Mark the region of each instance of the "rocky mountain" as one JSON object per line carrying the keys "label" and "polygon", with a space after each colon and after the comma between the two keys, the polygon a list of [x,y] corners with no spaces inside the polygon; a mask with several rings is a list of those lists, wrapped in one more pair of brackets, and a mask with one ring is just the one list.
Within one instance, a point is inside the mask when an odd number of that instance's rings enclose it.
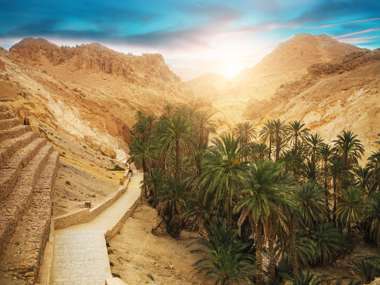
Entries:
{"label": "rocky mountain", "polygon": [[305,74],[311,65],[321,63],[325,63],[342,58],[346,55],[361,49],[354,46],[340,42],[335,39],[325,35],[314,36],[307,34],[299,34],[280,44],[269,54],[262,59],[257,65],[243,72],[235,81],[232,87],[234,94],[239,94],[239,97],[245,97],[257,99],[267,99],[272,96],[282,84],[299,79]]}
{"label": "rocky mountain", "polygon": [[160,112],[167,103],[179,103],[187,100],[185,88],[180,80],[169,68],[160,54],[147,54],[136,56],[117,52],[98,44],[89,44],[72,47],[60,47],[43,39],[29,38],[21,41],[10,48],[9,52],[5,51],[0,52],[0,97],[6,96],[19,111],[20,115],[30,117],[32,123],[45,125],[43,126],[67,134],[98,150],[103,145],[103,152],[111,152],[104,149],[116,149],[119,157],[124,155],[129,137],[129,126],[133,123],[136,110],[142,110],[154,113]]}
{"label": "rocky mountain", "polygon": [[282,85],[269,100],[251,101],[246,110],[246,116],[259,124],[263,123],[266,119],[277,118],[285,120],[303,120],[312,130],[317,131],[328,140],[333,139],[342,129],[349,129],[355,132],[365,144],[367,149],[371,150],[377,134],[380,132],[380,50],[362,50],[347,55],[340,59],[334,60],[328,63],[320,63],[312,65],[307,69],[307,73],[299,79]]}
{"label": "rocky mountain", "polygon": [[304,120],[311,129],[319,132],[330,141],[337,133],[344,129],[351,129],[360,136],[367,148],[371,150],[371,145],[380,129],[380,50],[370,51],[346,44],[324,35],[316,36],[302,34],[293,37],[276,48],[254,67],[244,71],[236,78],[230,81],[224,81],[217,77],[201,77],[186,83],[198,96],[213,97],[215,108],[233,123],[247,119],[252,120],[260,126],[266,119],[277,118],[285,120]]}
{"label": "rocky mountain", "polygon": [[[251,68],[244,70],[239,76],[223,85],[220,85],[221,80],[216,77],[216,84],[214,78],[210,77],[206,78],[202,76],[187,83],[193,91],[198,93],[198,96],[209,96],[209,90],[215,90],[214,95],[216,108],[227,115],[231,122],[234,123],[245,119],[243,112],[246,106],[251,102],[255,100],[266,100],[273,96],[278,88],[283,84],[297,80],[307,73],[308,68],[313,64],[324,63],[339,59],[353,52],[360,51],[360,49],[352,45],[343,43],[325,35],[316,36],[307,34],[299,34],[280,44],[270,53],[266,56],[256,65]],[[223,88],[215,89],[215,85],[223,86]],[[201,90],[196,86],[203,86]]]}

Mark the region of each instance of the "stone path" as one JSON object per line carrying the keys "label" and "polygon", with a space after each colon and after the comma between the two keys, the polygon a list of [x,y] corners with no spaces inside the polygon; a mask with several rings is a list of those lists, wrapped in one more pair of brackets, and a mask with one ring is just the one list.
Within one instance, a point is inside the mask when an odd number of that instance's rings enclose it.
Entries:
{"label": "stone path", "polygon": [[136,173],[132,178],[127,190],[120,198],[98,216],[90,222],[69,227],[55,232],[53,271],[53,285],[104,285],[106,279],[112,276],[109,261],[106,244],[104,236],[107,231],[116,224],[133,205],[140,196],[140,184],[142,180],[142,174]]}

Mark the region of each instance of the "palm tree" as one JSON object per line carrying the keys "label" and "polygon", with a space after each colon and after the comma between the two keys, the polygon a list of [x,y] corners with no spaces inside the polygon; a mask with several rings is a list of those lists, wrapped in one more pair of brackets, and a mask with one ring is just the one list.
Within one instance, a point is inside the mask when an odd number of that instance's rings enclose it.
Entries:
{"label": "palm tree", "polygon": [[274,138],[274,128],[273,121],[269,120],[264,124],[264,126],[260,133],[260,135],[264,143],[268,143],[268,159],[271,159],[272,155],[272,150]]}
{"label": "palm tree", "polygon": [[368,231],[370,239],[374,241],[379,247],[380,243],[380,195],[379,191],[374,193],[370,193],[372,194],[368,197],[368,204],[366,216],[367,216],[368,226]]}
{"label": "palm tree", "polygon": [[167,232],[175,238],[178,238],[183,225],[183,219],[182,214],[185,207],[188,193],[185,183],[174,178],[169,177],[166,181],[160,181],[164,184],[158,188],[158,192],[157,194],[159,202],[158,207],[158,212],[165,222],[167,228]]}
{"label": "palm tree", "polygon": [[316,245],[317,252],[315,260],[316,260],[317,264],[326,264],[334,260],[343,250],[345,246],[345,243],[342,235],[339,231],[334,225],[330,224],[320,224],[315,227],[311,232],[311,238],[315,241]]}
{"label": "palm tree", "polygon": [[319,150],[323,142],[323,141],[322,137],[317,133],[313,133],[315,134],[311,134],[306,137],[306,142],[308,146],[310,154],[310,159],[308,159],[309,171],[309,179],[316,181],[317,177],[318,167],[317,168],[317,163],[319,159]]}
{"label": "palm tree", "polygon": [[354,263],[353,269],[355,273],[359,276],[361,283],[359,284],[366,284],[373,281],[376,277],[380,276],[380,257],[378,256],[369,256],[363,258],[359,260],[355,260]]}
{"label": "palm tree", "polygon": [[336,212],[336,216],[342,225],[346,226],[348,233],[350,234],[353,226],[358,224],[362,220],[364,212],[363,203],[363,195],[360,189],[352,187],[343,192],[341,197],[338,202]]}
{"label": "palm tree", "polygon": [[364,148],[360,141],[356,135],[350,131],[344,130],[341,134],[340,133],[335,141],[334,139],[334,147],[337,153],[341,157],[342,161],[343,173],[342,180],[342,184],[343,190],[347,188],[349,184],[349,172],[354,164],[355,166],[358,161],[364,153]]}
{"label": "palm tree", "polygon": [[329,144],[323,143],[320,145],[319,152],[322,160],[323,178],[323,182],[325,193],[325,205],[327,210],[329,210],[329,184],[328,186],[329,175],[330,161],[333,151]]}
{"label": "palm tree", "polygon": [[369,169],[370,183],[370,190],[369,190],[371,193],[380,191],[380,150],[371,154],[371,155],[368,159],[368,163],[367,168]]}
{"label": "palm tree", "polygon": [[166,118],[163,118],[158,130],[159,136],[159,142],[162,154],[163,153],[165,157],[169,154],[174,154],[174,175],[177,181],[179,181],[181,177],[181,167],[182,153],[185,149],[190,147],[191,130],[191,126],[188,120],[188,118],[181,114],[181,110],[177,110],[174,114]]}
{"label": "palm tree", "polygon": [[213,140],[213,144],[205,153],[202,167],[203,169],[202,174],[200,177],[200,188],[203,193],[203,200],[205,205],[210,199],[215,207],[222,207],[226,214],[230,222],[232,218],[233,200],[236,195],[236,193],[242,186],[246,164],[241,159],[241,148],[237,139],[231,134],[226,134]]}
{"label": "palm tree", "polygon": [[370,168],[367,166],[363,167],[359,166],[356,166],[352,171],[352,173],[354,177],[354,181],[355,185],[361,189],[368,194],[369,192],[370,194],[370,187],[372,175]]}
{"label": "palm tree", "polygon": [[306,137],[309,131],[309,129],[305,127],[305,124],[300,121],[297,120],[290,122],[288,128],[288,133],[291,144],[295,153],[298,153],[299,147],[299,143],[305,140]]}
{"label": "palm tree", "polygon": [[319,185],[313,182],[305,183],[298,191],[295,191],[294,198],[296,202],[296,206],[302,221],[306,227],[313,227],[318,224],[326,220],[327,214],[327,209],[325,208],[323,190],[319,186]]}
{"label": "palm tree", "polygon": [[208,230],[209,234],[207,240],[206,238],[199,240],[200,247],[191,251],[194,253],[199,254],[203,257],[197,261],[194,265],[199,272],[204,273],[215,281],[215,284],[225,285],[244,284],[250,284],[252,283],[250,279],[254,266],[254,257],[249,252],[249,244],[245,243],[238,239],[236,232],[231,230],[222,223],[216,223],[209,226]]}
{"label": "palm tree", "polygon": [[193,122],[194,126],[193,130],[198,134],[194,136],[194,157],[195,163],[197,170],[197,175],[200,175],[202,170],[201,164],[204,153],[207,147],[209,140],[209,134],[215,131],[215,127],[214,123],[211,119],[213,115],[205,111],[200,110],[194,113],[195,118]]}
{"label": "palm tree", "polygon": [[255,130],[253,126],[250,122],[246,121],[248,122],[239,123],[235,126],[234,131],[235,136],[238,138],[239,142],[243,145],[247,145],[252,142],[252,141],[255,137]]}
{"label": "palm tree", "polygon": [[300,275],[295,277],[292,283],[292,285],[318,285],[323,284],[322,280],[317,276],[308,271],[303,271]]}
{"label": "palm tree", "polygon": [[253,142],[248,145],[247,149],[249,161],[256,162],[254,161],[264,160],[266,156],[267,151],[267,146],[263,143],[257,143]]}
{"label": "palm tree", "polygon": [[280,154],[283,147],[286,142],[286,134],[287,130],[286,126],[283,121],[282,121],[278,119],[273,121],[274,142],[275,144],[275,161],[278,161],[280,157]]}
{"label": "palm tree", "polygon": [[343,164],[342,160],[338,155],[334,154],[333,154],[330,160],[330,169],[332,178],[333,192],[333,219],[335,223],[336,221],[336,211],[337,205],[338,193],[340,188],[339,181],[339,177],[341,176],[343,169]]}
{"label": "palm tree", "polygon": [[255,238],[256,253],[256,284],[263,284],[263,254],[264,244],[268,239],[274,237],[268,234],[268,229],[273,226],[273,222],[283,227],[287,224],[283,209],[291,204],[287,192],[287,182],[282,173],[282,168],[280,164],[269,161],[261,161],[250,166],[242,193],[234,211],[241,213],[238,221],[239,227],[246,221],[248,221]]}

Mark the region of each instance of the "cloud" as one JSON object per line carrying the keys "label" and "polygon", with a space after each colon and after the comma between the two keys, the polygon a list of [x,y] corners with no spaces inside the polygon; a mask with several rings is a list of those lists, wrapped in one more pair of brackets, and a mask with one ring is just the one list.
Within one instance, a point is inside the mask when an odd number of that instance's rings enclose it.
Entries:
{"label": "cloud", "polygon": [[294,19],[295,21],[300,22],[316,22],[326,20],[338,19],[341,17],[346,17],[350,15],[364,15],[368,18],[376,18],[379,16],[380,6],[380,1],[376,0],[363,1],[361,0],[324,0],[310,9],[307,10],[299,16]]}
{"label": "cloud", "polygon": [[371,36],[367,37],[348,37],[340,39],[338,39],[342,42],[352,44],[356,44],[354,45],[361,44],[367,44],[371,43],[375,40],[380,39],[380,36]]}
{"label": "cloud", "polygon": [[323,28],[321,29],[328,28],[332,28],[341,26],[346,25],[358,24],[367,23],[378,21],[380,21],[380,18],[369,18],[365,19],[362,19],[350,21],[341,22],[339,23],[323,24],[319,25],[313,28]]}
{"label": "cloud", "polygon": [[380,31],[380,27],[378,28],[371,28],[354,32],[349,33],[336,36],[335,38],[339,40],[347,38],[352,38],[352,36],[360,35],[365,34],[372,33],[378,31]]}

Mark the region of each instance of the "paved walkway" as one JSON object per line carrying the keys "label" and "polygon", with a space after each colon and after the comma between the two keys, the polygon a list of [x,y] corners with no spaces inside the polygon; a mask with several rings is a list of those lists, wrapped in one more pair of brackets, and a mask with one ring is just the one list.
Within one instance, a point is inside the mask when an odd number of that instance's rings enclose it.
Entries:
{"label": "paved walkway", "polygon": [[107,278],[111,277],[111,272],[104,233],[116,224],[131,207],[140,196],[140,184],[142,180],[142,174],[136,173],[133,177],[126,192],[112,205],[89,223],[72,226],[55,232],[53,271],[53,285],[104,285]]}

